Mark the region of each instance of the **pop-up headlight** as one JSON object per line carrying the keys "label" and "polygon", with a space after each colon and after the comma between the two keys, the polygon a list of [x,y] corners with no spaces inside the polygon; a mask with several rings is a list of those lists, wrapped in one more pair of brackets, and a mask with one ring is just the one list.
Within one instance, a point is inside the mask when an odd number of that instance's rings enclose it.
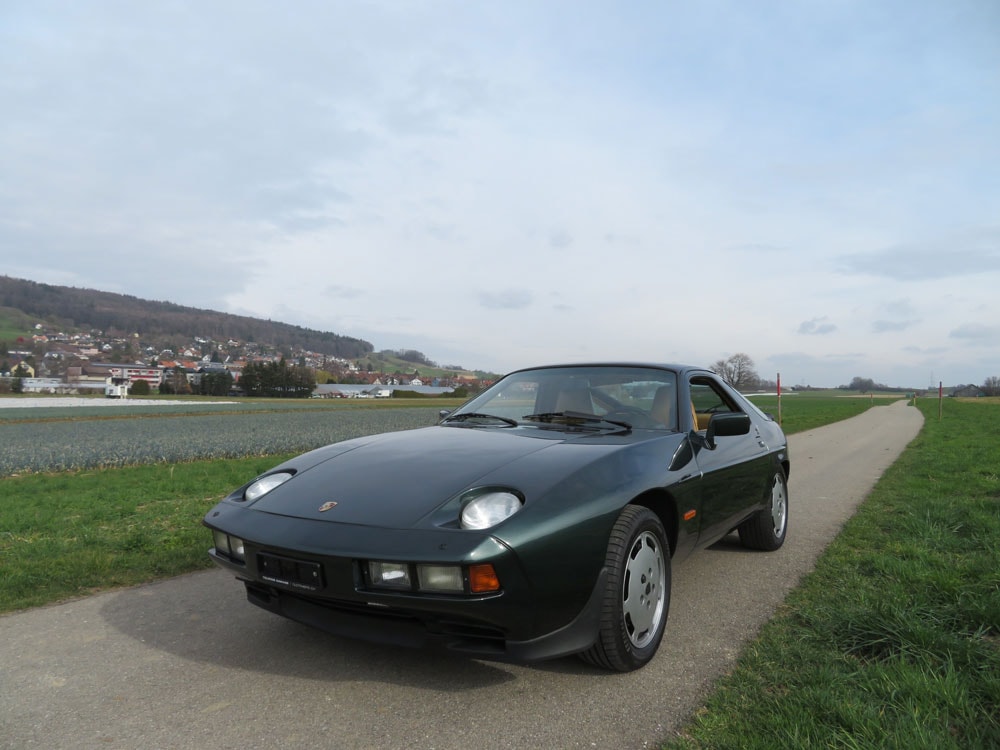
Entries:
{"label": "pop-up headlight", "polygon": [[507,491],[491,491],[480,495],[464,505],[461,514],[461,527],[465,529],[485,529],[494,526],[517,512],[522,506],[522,500],[517,495]]}
{"label": "pop-up headlight", "polygon": [[282,484],[292,478],[293,473],[289,472],[279,472],[261,477],[250,485],[244,492],[244,499],[253,502]]}

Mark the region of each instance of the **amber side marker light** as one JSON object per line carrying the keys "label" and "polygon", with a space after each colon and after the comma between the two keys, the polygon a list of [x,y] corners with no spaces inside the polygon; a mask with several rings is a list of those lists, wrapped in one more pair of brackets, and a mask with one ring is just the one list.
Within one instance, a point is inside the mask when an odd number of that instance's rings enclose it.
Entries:
{"label": "amber side marker light", "polygon": [[695,517],[697,512],[694,510],[688,510],[684,515],[683,517],[685,521],[689,521]]}
{"label": "amber side marker light", "polygon": [[492,564],[477,564],[469,567],[469,577],[470,591],[473,593],[487,593],[501,590],[500,583]]}

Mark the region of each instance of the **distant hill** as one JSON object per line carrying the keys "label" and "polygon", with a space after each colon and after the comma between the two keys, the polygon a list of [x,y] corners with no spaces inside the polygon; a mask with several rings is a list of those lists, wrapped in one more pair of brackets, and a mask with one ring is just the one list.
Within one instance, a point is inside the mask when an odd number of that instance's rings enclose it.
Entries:
{"label": "distant hill", "polygon": [[499,374],[483,370],[469,370],[460,365],[442,365],[426,360],[419,362],[399,356],[399,352],[394,352],[390,350],[383,350],[355,360],[361,370],[374,372],[416,374],[422,379],[444,378],[449,379],[457,377],[470,378],[481,380],[495,380],[499,378]]}
{"label": "distant hill", "polygon": [[132,296],[87,289],[50,285],[0,275],[0,308],[10,308],[9,318],[15,318],[18,311],[67,332],[88,332],[95,329],[105,333],[126,336],[138,332],[143,340],[155,341],[188,340],[196,336],[219,341],[255,342],[284,350],[306,350],[346,359],[357,359],[373,352],[373,345],[364,340],[283,323],[183,306],[168,302],[143,300]]}

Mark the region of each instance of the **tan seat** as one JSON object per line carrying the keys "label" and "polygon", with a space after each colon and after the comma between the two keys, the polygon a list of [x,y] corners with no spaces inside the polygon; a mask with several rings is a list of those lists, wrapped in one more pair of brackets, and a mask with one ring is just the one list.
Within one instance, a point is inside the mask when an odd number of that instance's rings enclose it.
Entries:
{"label": "tan seat", "polygon": [[570,411],[590,414],[594,414],[594,407],[589,387],[582,383],[573,385],[560,391],[557,397],[555,409],[556,412],[565,412]]}
{"label": "tan seat", "polygon": [[[673,429],[680,428],[674,416],[675,411],[676,399],[673,387],[669,386],[661,386],[655,393],[653,403],[650,412],[650,416],[659,423]],[[697,430],[706,428],[710,414],[700,415],[700,420],[693,403],[690,403],[690,410],[692,421],[692,429]]]}
{"label": "tan seat", "polygon": [[652,406],[650,412],[650,416],[657,422],[671,429],[677,429],[677,424],[675,414],[676,397],[675,390],[672,386],[661,386],[656,390]]}

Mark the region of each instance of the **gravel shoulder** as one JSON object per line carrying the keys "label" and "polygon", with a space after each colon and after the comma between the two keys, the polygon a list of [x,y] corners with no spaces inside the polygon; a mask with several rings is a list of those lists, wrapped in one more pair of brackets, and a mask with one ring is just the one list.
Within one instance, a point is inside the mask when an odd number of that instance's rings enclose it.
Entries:
{"label": "gravel shoulder", "polygon": [[856,418],[791,436],[790,521],[788,541],[776,554],[746,551],[730,537],[676,566],[668,630],[659,654],[644,670],[624,675],[599,672],[572,658],[528,666],[497,664],[415,651],[386,649],[333,638],[266,613],[246,603],[241,584],[225,571],[213,570],[0,617],[0,748],[205,748],[305,747],[437,749],[494,748],[651,748],[686,722],[716,678],[732,667],[739,653],[822,552],[883,473],[921,429],[921,412],[902,401],[871,409]]}

